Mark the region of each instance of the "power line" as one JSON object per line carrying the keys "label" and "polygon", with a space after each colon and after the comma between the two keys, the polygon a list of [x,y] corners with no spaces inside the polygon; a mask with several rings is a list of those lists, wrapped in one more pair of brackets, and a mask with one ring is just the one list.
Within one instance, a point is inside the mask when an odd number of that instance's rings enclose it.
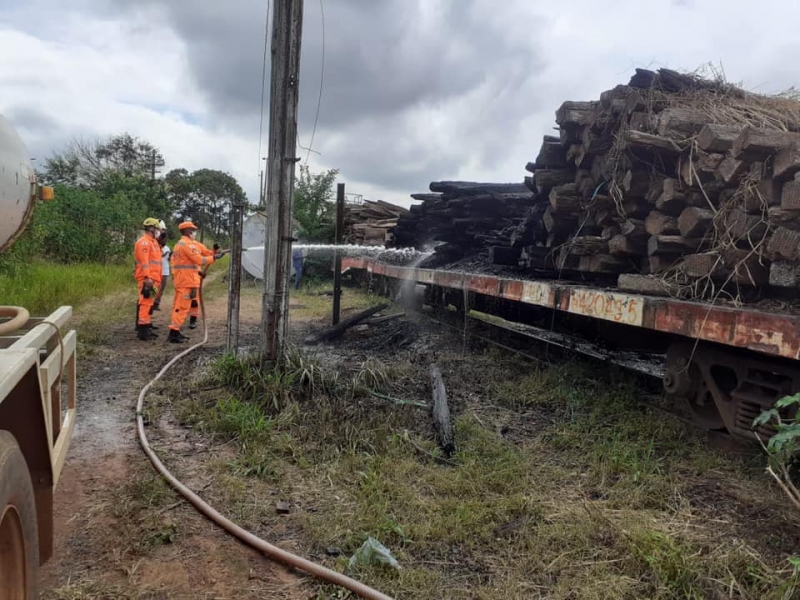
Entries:
{"label": "power line", "polygon": [[308,151],[305,163],[307,166],[312,150],[319,117],[323,91],[325,68],[325,18],[323,0],[320,0],[320,5],[322,28],[322,45],[321,68],[318,100],[312,132],[308,148],[303,148]]}
{"label": "power line", "polygon": [[269,24],[271,0],[267,0],[267,7],[264,36],[264,46],[262,68],[262,77],[261,96],[260,115],[259,138],[258,163],[260,172],[261,168],[261,158],[263,138],[264,109],[267,60],[269,33]]}

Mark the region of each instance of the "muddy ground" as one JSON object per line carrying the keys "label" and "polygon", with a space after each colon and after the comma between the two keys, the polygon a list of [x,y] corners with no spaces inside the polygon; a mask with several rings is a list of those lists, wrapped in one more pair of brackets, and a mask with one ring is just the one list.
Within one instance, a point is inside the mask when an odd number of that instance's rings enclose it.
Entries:
{"label": "muddy ground", "polygon": [[[54,558],[43,568],[40,585],[43,598],[73,599],[248,598],[308,598],[303,581],[228,537],[203,518],[159,480],[138,444],[135,425],[135,406],[139,391],[166,361],[186,346],[165,343],[168,311],[157,312],[154,321],[160,325],[158,341],[148,342],[137,341],[132,320],[124,317],[133,310],[114,310],[121,303],[130,303],[130,299],[119,298],[110,307],[104,303],[78,311],[77,324],[80,329],[86,316],[96,310],[109,312],[110,322],[92,320],[88,328],[103,327],[107,332],[96,342],[83,346],[79,374],[79,417],[56,495],[56,528]],[[224,296],[212,296],[207,305],[211,353],[221,353],[224,342],[226,305]],[[254,327],[257,308],[254,301],[243,306],[243,328]],[[196,339],[201,337],[200,329],[185,332]],[[193,489],[203,490],[202,480],[187,482],[199,484]],[[210,451],[206,448],[194,448],[193,453]]]}
{"label": "muddy ground", "polygon": [[[247,394],[214,376],[224,346],[225,286],[220,280],[209,285],[206,303],[211,341],[152,390],[146,414],[151,442],[170,470],[220,510],[274,544],[340,570],[368,534],[392,548],[403,570],[364,567],[353,574],[397,598],[794,598],[796,577],[785,560],[800,548],[800,523],[788,504],[762,475],[757,452],[721,452],[682,424],[635,404],[637,392],[626,383],[576,369],[545,372],[503,351],[469,343],[462,335],[424,320],[399,319],[353,333],[330,345],[296,353],[307,382],[269,382],[274,406],[265,405],[266,421],[230,402]],[[84,332],[79,381],[80,416],[57,494],[55,556],[42,570],[41,589],[46,599],[167,598],[346,598],[345,594],[267,560],[227,536],[184,503],[155,474],[136,440],[134,409],[139,390],[180,347],[164,343],[164,336],[152,343],[136,341],[124,297],[79,311],[78,324]],[[413,404],[428,402],[427,365],[441,363],[448,384],[460,447],[456,455],[445,459],[437,449],[427,411]],[[305,293],[292,298],[292,341],[298,347],[307,334],[324,326],[330,299]],[[242,299],[242,347],[256,345],[261,296],[247,287]],[[348,290],[343,305],[350,312],[375,300]],[[604,411],[592,409],[588,401],[610,398]],[[633,401],[618,405],[608,386]],[[576,372],[589,383],[572,386]]]}

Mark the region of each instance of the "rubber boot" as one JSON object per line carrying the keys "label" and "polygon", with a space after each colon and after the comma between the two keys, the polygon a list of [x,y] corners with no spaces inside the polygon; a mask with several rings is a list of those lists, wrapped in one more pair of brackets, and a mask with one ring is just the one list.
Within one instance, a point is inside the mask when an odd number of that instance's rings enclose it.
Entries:
{"label": "rubber boot", "polygon": [[188,341],[188,338],[182,335],[179,330],[170,329],[169,334],[167,341],[171,343],[184,343]]}
{"label": "rubber boot", "polygon": [[147,341],[158,338],[158,334],[151,331],[151,325],[137,325],[138,337],[139,340]]}
{"label": "rubber boot", "polygon": [[197,317],[195,316],[190,316],[189,325],[187,326],[191,329],[195,329],[197,326]]}

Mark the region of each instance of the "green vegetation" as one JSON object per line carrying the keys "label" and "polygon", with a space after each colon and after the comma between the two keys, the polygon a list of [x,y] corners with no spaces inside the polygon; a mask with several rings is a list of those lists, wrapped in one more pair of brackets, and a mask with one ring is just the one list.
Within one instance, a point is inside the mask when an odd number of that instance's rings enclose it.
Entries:
{"label": "green vegetation", "polygon": [[[205,233],[224,243],[228,233],[228,212],[232,202],[246,202],[245,195],[238,183],[229,174],[203,168],[189,175],[185,170],[176,169],[163,178],[157,177],[156,168],[164,164],[163,156],[150,144],[124,133],[104,141],[74,142],[48,159],[39,175],[40,181],[55,187],[55,200],[37,205],[30,224],[14,245],[0,259],[0,274],[16,277],[25,274],[31,262],[41,260],[70,265],[75,263],[132,264],[132,247],[145,217],[163,219],[168,225],[170,239],[178,238],[177,221],[184,218],[194,219]],[[83,273],[75,272],[76,280]]]}
{"label": "green vegetation", "polygon": [[170,211],[174,211],[181,220],[190,219],[201,229],[197,239],[208,242],[204,234],[208,234],[221,243],[227,243],[229,236],[229,209],[232,204],[241,203],[247,205],[246,195],[237,181],[230,174],[210,169],[201,169],[190,173],[185,169],[174,169],[167,174],[164,180]]}
{"label": "green vegetation", "polygon": [[128,483],[116,492],[113,505],[113,512],[121,529],[120,538],[127,541],[128,546],[123,550],[124,554],[142,555],[157,546],[172,543],[177,535],[176,525],[164,515],[162,509],[170,503],[174,503],[178,497],[161,476],[147,465],[143,466],[133,474]]}
{"label": "green vegetation", "polygon": [[[237,442],[237,457],[216,463],[219,485],[207,492],[249,527],[288,527],[294,538],[304,540],[308,554],[322,555],[332,547],[342,552],[328,564],[344,571],[348,557],[371,535],[389,548],[403,567],[399,572],[375,566],[360,566],[354,575],[381,590],[403,598],[523,598],[662,599],[723,597],[793,599],[799,582],[797,568],[786,561],[786,544],[770,548],[767,530],[781,531],[789,525],[762,492],[758,477],[706,447],[702,438],[674,417],[641,407],[637,389],[625,375],[611,371],[600,376],[576,365],[541,369],[493,351],[480,355],[437,354],[456,408],[457,454],[444,462],[431,436],[427,411],[370,397],[368,389],[418,401],[428,401],[425,375],[407,358],[330,363],[297,353],[281,376],[259,373],[252,363],[226,358],[215,365],[210,381],[225,388],[222,402],[218,392],[193,394],[191,399],[172,403],[182,419],[202,432]],[[738,502],[749,502],[766,517],[757,532],[733,513],[722,511],[695,490],[704,477],[735,482]],[[244,502],[242,498],[264,497],[276,490],[299,509],[277,518],[272,506]],[[324,586],[319,597],[337,592]]]}
{"label": "green vegetation", "polygon": [[0,272],[0,298],[3,304],[26,307],[33,315],[45,316],[63,304],[78,307],[85,303],[122,290],[127,286],[133,290],[132,269],[127,265],[86,263],[67,266],[45,262],[34,262],[19,267],[18,271],[11,275]]}
{"label": "green vegetation", "polygon": [[[291,319],[303,320],[316,319],[330,319],[332,312],[332,284],[328,277],[328,281],[313,281],[306,285],[302,285],[300,290],[291,290]],[[386,299],[372,294],[367,294],[351,288],[344,288],[342,292],[342,314],[346,315],[348,311],[359,311],[386,301]]]}
{"label": "green vegetation", "polygon": [[301,166],[296,178],[294,197],[294,218],[299,226],[298,236],[305,242],[330,243],[334,242],[336,209],[334,201],[334,191],[333,186],[339,171],[334,169],[319,173],[312,173],[308,166]]}

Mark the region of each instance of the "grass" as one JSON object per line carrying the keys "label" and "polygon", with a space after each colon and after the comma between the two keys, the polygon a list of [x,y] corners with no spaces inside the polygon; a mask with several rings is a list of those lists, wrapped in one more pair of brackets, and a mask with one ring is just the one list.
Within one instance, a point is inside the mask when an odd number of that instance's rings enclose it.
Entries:
{"label": "grass", "polygon": [[142,465],[130,478],[128,483],[115,492],[113,512],[120,530],[120,538],[128,545],[121,554],[143,555],[159,545],[172,543],[178,533],[175,523],[160,510],[169,504],[175,502],[178,497],[162,477],[147,465]]}
{"label": "grass", "polygon": [[43,316],[64,305],[79,307],[92,300],[98,299],[133,285],[132,270],[130,266],[124,265],[92,264],[74,264],[68,265],[45,262],[34,262],[25,269],[13,276],[0,274],[0,298],[3,304],[26,307],[32,314]]}
{"label": "grass", "polygon": [[[333,297],[329,295],[323,295],[323,292],[332,292],[334,284],[330,283],[314,283],[310,285],[302,285],[299,290],[291,289],[290,301],[295,307],[291,309],[291,319],[308,320],[326,318],[330,319],[332,312]],[[349,311],[356,312],[387,301],[385,298],[371,294],[364,293],[356,289],[344,287],[342,291],[341,304],[342,315],[346,316]]]}
{"label": "grass", "polygon": [[[255,366],[226,359],[217,365],[214,375],[239,399],[198,398],[178,405],[182,418],[204,431],[238,443],[237,458],[218,464],[218,498],[238,519],[254,528],[288,527],[292,538],[304,540],[306,554],[324,555],[325,548],[341,548],[342,556],[329,564],[344,571],[348,557],[371,535],[389,548],[403,567],[399,572],[379,566],[359,566],[353,574],[376,588],[404,598],[521,598],[664,599],[721,597],[791,599],[799,579],[782,559],[777,560],[699,514],[686,497],[685,481],[713,471],[748,485],[743,469],[704,446],[702,439],[677,419],[643,408],[637,401],[638,391],[625,376],[612,371],[599,375],[574,366],[543,369],[500,360],[494,351],[466,360],[447,355],[438,356],[457,408],[455,466],[438,463],[425,411],[369,398],[366,389],[423,391],[426,373],[401,360],[386,364],[376,357],[355,368],[331,368],[298,353],[281,379],[258,372]],[[492,419],[498,415],[517,415],[524,426],[535,420],[539,435],[509,438]],[[277,491],[295,505],[313,508],[277,518],[270,505],[248,501]],[[460,404],[460,399],[477,392],[483,398],[478,405]],[[319,597],[337,593],[323,586]],[[752,484],[755,503],[760,484]]]}
{"label": "grass", "polygon": [[[130,589],[130,586],[123,586],[106,584],[88,579],[72,582],[72,581],[46,594],[45,597],[51,600],[143,600],[143,594],[135,590]],[[149,594],[144,597],[153,597]]]}
{"label": "grass", "polygon": [[77,329],[82,356],[93,352],[113,335],[110,327],[113,323],[128,321],[133,325],[136,292],[131,268],[125,265],[84,263],[67,265],[40,261],[36,261],[24,269],[18,269],[12,274],[0,273],[0,303],[25,307],[33,316],[46,316],[61,306],[73,306],[73,318],[67,326]]}
{"label": "grass", "polygon": [[[373,391],[395,399],[430,402],[426,369],[431,357],[402,353],[349,360],[346,342],[329,356],[292,351],[283,373],[264,372],[252,361],[223,358],[194,392],[185,390],[170,403],[181,421],[235,449],[209,465],[216,483],[204,492],[225,512],[269,539],[287,539],[304,556],[326,557],[328,548],[340,549],[339,558],[322,558],[328,566],[346,571],[348,557],[371,535],[389,548],[403,567],[399,572],[375,565],[359,566],[352,575],[385,592],[403,598],[482,598],[625,599],[730,598],[783,600],[795,597],[798,575],[785,559],[796,549],[789,532],[796,524],[776,494],[765,493],[761,471],[708,448],[703,438],[678,419],[640,404],[640,389],[625,374],[610,369],[598,372],[579,365],[543,368],[496,350],[462,355],[460,343],[452,351],[445,339],[431,351],[445,376],[456,426],[457,453],[445,464],[433,438],[427,409],[371,396]],[[304,292],[291,296],[309,320],[327,317],[331,299]],[[352,292],[344,305],[362,308],[380,300]],[[276,516],[272,498],[289,501],[295,508],[290,515]],[[322,586],[318,597],[343,597],[333,588]],[[759,514],[759,526],[754,528],[751,515]]]}

